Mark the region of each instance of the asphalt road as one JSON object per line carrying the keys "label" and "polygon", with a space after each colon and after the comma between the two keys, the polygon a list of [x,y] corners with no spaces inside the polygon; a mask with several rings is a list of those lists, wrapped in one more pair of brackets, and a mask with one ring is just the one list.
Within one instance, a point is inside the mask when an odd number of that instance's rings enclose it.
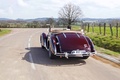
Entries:
{"label": "asphalt road", "polygon": [[82,60],[73,58],[69,59],[62,58],[62,59],[59,58],[54,60],[50,60],[48,57],[48,52],[40,47],[39,37],[42,32],[47,32],[47,30],[45,29],[13,29],[13,32],[10,34],[0,38],[0,80],[120,80],[120,69],[118,68],[116,68],[108,64],[106,64],[100,61],[96,60],[91,57],[86,60]]}

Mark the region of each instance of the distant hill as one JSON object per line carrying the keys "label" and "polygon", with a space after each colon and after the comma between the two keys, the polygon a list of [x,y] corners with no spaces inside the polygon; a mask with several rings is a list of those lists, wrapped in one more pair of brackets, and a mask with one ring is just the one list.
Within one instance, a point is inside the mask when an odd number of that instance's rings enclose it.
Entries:
{"label": "distant hill", "polygon": [[[103,18],[105,19],[101,18],[80,18],[79,20],[91,22],[97,21],[98,22],[104,22],[114,20],[120,20],[120,18]],[[25,19],[19,18],[15,20],[14,19],[4,18],[0,18],[0,21],[8,21],[12,20],[17,21],[24,21],[28,22],[37,21],[44,21],[48,19],[49,18],[41,18],[29,19]],[[59,19],[57,18],[53,18],[57,21]]]}
{"label": "distant hill", "polygon": [[11,20],[13,19],[4,18],[0,18],[0,21],[4,21]]}

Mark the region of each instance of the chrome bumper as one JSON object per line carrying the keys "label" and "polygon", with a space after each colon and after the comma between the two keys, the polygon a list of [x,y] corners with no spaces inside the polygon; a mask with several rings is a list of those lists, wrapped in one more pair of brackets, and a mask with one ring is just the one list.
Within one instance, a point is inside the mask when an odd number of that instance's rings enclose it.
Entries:
{"label": "chrome bumper", "polygon": [[91,56],[95,55],[95,52],[87,52],[83,50],[75,50],[70,53],[65,52],[63,53],[57,53],[55,54],[56,56],[67,57],[65,58],[72,57],[78,57]]}

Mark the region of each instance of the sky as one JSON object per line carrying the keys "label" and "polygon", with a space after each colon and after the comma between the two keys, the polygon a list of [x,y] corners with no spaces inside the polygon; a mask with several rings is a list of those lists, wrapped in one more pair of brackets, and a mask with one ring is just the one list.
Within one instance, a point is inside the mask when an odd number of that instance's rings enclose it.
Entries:
{"label": "sky", "polygon": [[68,3],[72,3],[80,7],[82,11],[84,16],[82,17],[85,18],[120,18],[120,0],[0,0],[0,18],[3,18],[18,19],[18,18],[27,19],[39,18],[50,17],[56,18],[58,17],[58,13],[63,6]]}

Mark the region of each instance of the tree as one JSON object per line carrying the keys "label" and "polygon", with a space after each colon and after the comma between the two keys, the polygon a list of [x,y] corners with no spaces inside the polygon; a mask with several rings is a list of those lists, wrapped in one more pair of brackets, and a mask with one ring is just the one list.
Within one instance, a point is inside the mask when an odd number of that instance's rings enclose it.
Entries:
{"label": "tree", "polygon": [[51,25],[55,22],[54,18],[48,18],[46,21],[46,23]]}
{"label": "tree", "polygon": [[59,14],[59,19],[63,22],[65,22],[62,24],[66,24],[65,23],[69,26],[71,26],[72,23],[76,22],[77,19],[81,16],[82,16],[82,12],[79,6],[69,3],[65,5],[63,6],[65,7],[62,7],[58,14]]}
{"label": "tree", "polygon": [[32,25],[33,28],[36,28],[40,27],[40,23],[37,21],[33,21],[31,25]]}

